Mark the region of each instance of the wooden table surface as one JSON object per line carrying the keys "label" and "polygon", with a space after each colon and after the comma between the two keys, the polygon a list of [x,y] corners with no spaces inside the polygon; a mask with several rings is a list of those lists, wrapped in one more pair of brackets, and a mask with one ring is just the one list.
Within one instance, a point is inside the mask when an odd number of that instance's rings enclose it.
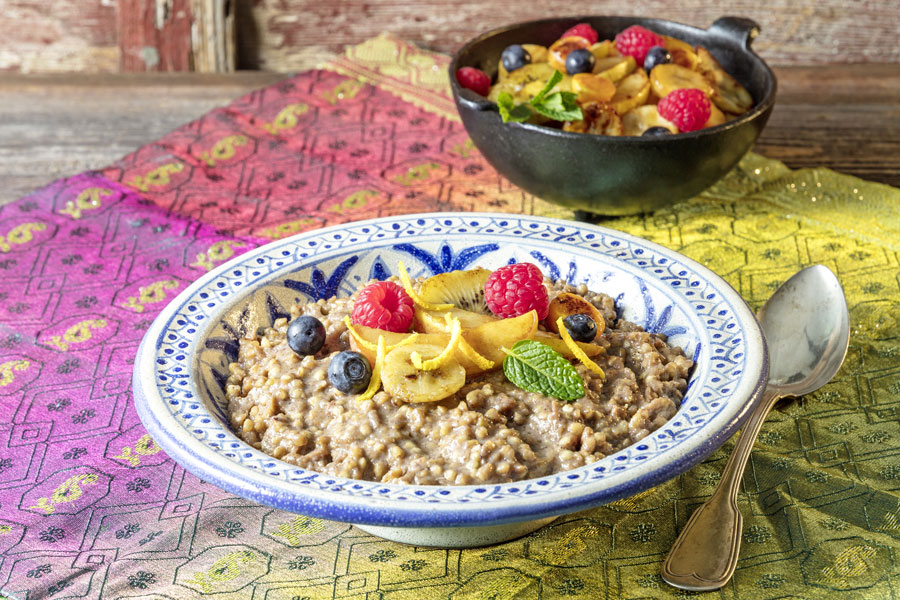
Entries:
{"label": "wooden table surface", "polygon": [[[259,72],[244,72],[231,75],[169,74],[124,75],[0,75],[0,204],[9,202],[57,178],[103,166],[183,124],[254,89],[277,81],[289,75]],[[754,151],[781,160],[793,168],[824,166],[840,172],[900,187],[900,64],[881,65],[846,65],[823,67],[795,67],[775,69],[780,84],[775,110]]]}

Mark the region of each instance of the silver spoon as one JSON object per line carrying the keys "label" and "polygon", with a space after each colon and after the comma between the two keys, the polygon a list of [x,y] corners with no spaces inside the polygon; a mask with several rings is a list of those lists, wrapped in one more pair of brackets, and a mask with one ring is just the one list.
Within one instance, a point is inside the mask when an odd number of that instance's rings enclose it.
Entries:
{"label": "silver spoon", "polygon": [[820,388],[831,380],[843,362],[849,344],[849,314],[841,286],[833,273],[824,265],[814,265],[800,271],[779,287],[758,313],[768,346],[770,367],[767,389],[744,425],[715,492],[710,499],[695,511],[683,529],[662,566],[661,578],[677,588],[698,591],[715,590],[725,585],[734,573],[739,553],[742,528],[742,516],[737,506],[737,495],[744,470],[755,440],[769,411],[780,398],[807,394]]}

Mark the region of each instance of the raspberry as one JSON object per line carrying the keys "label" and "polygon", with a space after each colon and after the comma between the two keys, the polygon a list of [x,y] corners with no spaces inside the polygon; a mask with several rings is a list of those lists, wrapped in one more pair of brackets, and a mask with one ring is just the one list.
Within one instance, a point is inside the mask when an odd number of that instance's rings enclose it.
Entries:
{"label": "raspberry", "polygon": [[352,323],[399,333],[408,331],[413,319],[414,309],[413,301],[404,289],[395,283],[387,281],[371,283],[360,291],[354,304],[351,319]]}
{"label": "raspberry", "polygon": [[578,36],[584,38],[591,44],[597,43],[599,39],[598,33],[587,23],[580,23],[569,29],[559,37],[562,38],[573,36]]}
{"label": "raspberry", "polygon": [[517,263],[502,267],[494,271],[484,284],[485,300],[491,311],[496,315],[502,318],[509,318],[524,314],[532,310],[537,310],[538,317],[541,321],[547,316],[549,303],[548,291],[543,283],[543,276],[540,270],[536,265],[529,263]]}
{"label": "raspberry", "polygon": [[457,70],[456,77],[459,84],[463,87],[471,90],[481,95],[486,97],[490,90],[491,80],[483,71],[473,67],[463,67]]}
{"label": "raspberry", "polygon": [[618,33],[615,39],[616,48],[620,54],[633,56],[638,66],[643,65],[647,52],[654,46],[665,46],[665,41],[657,34],[639,25],[633,25]]}
{"label": "raspberry", "polygon": [[688,88],[674,90],[659,101],[657,108],[660,116],[672,122],[682,132],[696,131],[703,128],[711,115],[711,104],[703,90]]}

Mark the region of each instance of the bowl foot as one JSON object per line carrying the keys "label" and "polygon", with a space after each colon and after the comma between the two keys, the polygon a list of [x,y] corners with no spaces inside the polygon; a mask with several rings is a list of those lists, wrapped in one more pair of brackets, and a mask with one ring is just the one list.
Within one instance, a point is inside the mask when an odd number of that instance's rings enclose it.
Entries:
{"label": "bowl foot", "polygon": [[355,525],[358,529],[381,538],[406,544],[418,546],[450,548],[466,548],[492,545],[524,536],[552,522],[557,516],[537,520],[489,526],[453,527],[396,527],[361,525]]}

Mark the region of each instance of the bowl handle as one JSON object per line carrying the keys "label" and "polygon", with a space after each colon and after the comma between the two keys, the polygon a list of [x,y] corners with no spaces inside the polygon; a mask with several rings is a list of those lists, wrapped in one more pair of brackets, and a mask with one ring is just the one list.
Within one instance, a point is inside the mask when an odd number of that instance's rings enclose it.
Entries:
{"label": "bowl handle", "polygon": [[716,35],[738,43],[743,48],[749,49],[752,42],[760,33],[760,26],[754,21],[750,19],[742,17],[729,17],[718,18],[709,28],[708,31]]}

